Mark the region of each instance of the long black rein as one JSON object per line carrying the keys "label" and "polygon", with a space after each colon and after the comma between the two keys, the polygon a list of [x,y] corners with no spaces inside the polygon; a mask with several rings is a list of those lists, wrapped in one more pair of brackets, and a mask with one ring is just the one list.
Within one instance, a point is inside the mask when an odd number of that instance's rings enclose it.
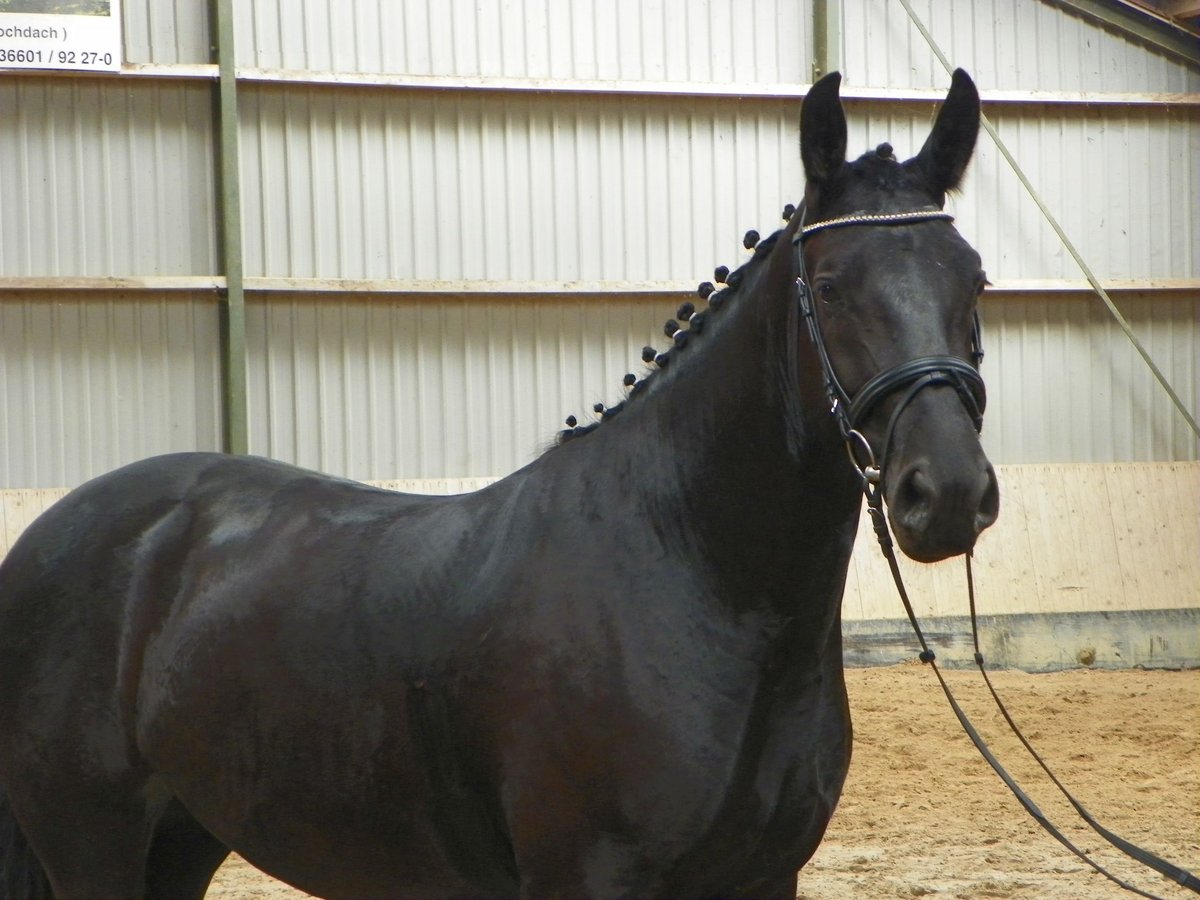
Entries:
{"label": "long black rein", "polygon": [[[1090,858],[1053,824],[1000,763],[957,701],[935,661],[916,616],[901,575],[883,506],[882,472],[899,415],[923,387],[944,383],[954,387],[979,431],[986,398],[977,366],[983,357],[980,322],[976,314],[973,331],[972,364],[953,356],[921,357],[885,370],[872,378],[851,398],[839,381],[827,351],[819,323],[803,257],[802,242],[809,235],[825,229],[860,225],[902,225],[935,220],[950,221],[952,216],[939,209],[931,208],[885,214],[855,214],[803,225],[804,209],[800,207],[801,226],[793,237],[798,301],[823,371],[826,394],[851,459],[859,473],[873,528],[921,650],[919,658],[933,670],[954,714],[975,747],[1033,819],[1055,839],[1094,870],[1129,892],[1154,900],[1162,899],[1127,883]],[[1115,834],[1100,824],[1062,784],[1016,725],[989,678],[979,646],[973,577],[969,553],[965,556],[974,659],[1001,714],[1018,739],[1084,821],[1105,840],[1141,864],[1200,894],[1200,878]],[[878,462],[866,437],[856,428],[871,408],[887,394],[903,389],[904,393],[890,417]]]}

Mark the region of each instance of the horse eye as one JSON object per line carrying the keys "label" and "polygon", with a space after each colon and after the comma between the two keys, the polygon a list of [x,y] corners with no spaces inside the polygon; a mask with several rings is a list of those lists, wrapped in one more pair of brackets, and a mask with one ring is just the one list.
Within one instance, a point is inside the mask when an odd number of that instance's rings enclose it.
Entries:
{"label": "horse eye", "polygon": [[838,296],[837,291],[833,283],[829,281],[820,281],[815,285],[817,295],[823,302],[828,303],[836,301]]}
{"label": "horse eye", "polygon": [[981,272],[977,280],[975,294],[980,297],[984,292],[985,288],[991,285],[991,283],[988,279],[986,273]]}

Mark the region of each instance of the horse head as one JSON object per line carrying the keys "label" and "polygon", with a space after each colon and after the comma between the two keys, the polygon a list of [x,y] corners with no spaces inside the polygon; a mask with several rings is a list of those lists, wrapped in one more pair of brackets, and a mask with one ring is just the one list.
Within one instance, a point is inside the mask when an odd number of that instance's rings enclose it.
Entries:
{"label": "horse head", "polygon": [[971,550],[978,535],[995,520],[999,506],[996,478],[979,442],[985,394],[977,369],[982,355],[976,303],[987,281],[978,254],[958,233],[944,209],[946,194],[958,187],[973,151],[979,124],[979,95],[968,74],[958,69],[928,139],[915,157],[901,163],[885,143],[854,161],[846,161],[847,125],[838,94],[840,76],[834,72],[815,84],[802,104],[801,149],[806,178],[802,227],[797,233],[797,259],[804,312],[824,370],[825,386],[853,459],[886,500],[892,527],[902,551],[918,561],[934,561]]}

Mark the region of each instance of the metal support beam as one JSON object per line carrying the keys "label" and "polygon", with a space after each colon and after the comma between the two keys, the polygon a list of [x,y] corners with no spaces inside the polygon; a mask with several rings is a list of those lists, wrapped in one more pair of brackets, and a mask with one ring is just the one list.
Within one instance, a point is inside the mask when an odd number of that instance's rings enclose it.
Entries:
{"label": "metal support beam", "polygon": [[1200,15],[1200,0],[1165,0],[1158,5],[1164,14],[1175,19],[1184,18],[1194,18]]}
{"label": "metal support beam", "polygon": [[[381,297],[417,301],[450,297],[488,300],[498,298],[548,299],[557,301],[563,298],[629,296],[656,298],[695,293],[694,280],[647,280],[579,281],[460,279],[423,280],[394,278],[371,279],[280,276],[248,276],[243,279],[243,292],[264,299],[281,296],[360,295],[372,300]],[[226,279],[218,275],[180,276],[0,276],[0,303],[37,301],[56,302],[65,293],[74,293],[78,299],[103,301],[112,293],[129,294],[141,292],[224,295]],[[1085,278],[995,278],[985,296],[1005,295],[1037,297],[1089,294],[1095,289]],[[1145,277],[1104,280],[1103,287],[1108,293],[1146,294],[1189,303],[1200,296],[1200,278]]]}
{"label": "metal support beam", "polygon": [[841,42],[841,23],[842,19],[841,0],[813,0],[813,58],[812,77],[813,83],[826,74],[840,70],[842,65]]}
{"label": "metal support beam", "polygon": [[1195,67],[1200,67],[1200,42],[1193,33],[1162,17],[1154,15],[1147,10],[1125,3],[1108,0],[1047,0],[1052,4],[1104,26],[1117,30],[1178,60]]}
{"label": "metal support beam", "polygon": [[[768,101],[803,99],[806,86],[793,83],[748,82],[703,83],[645,80],[604,80],[486,76],[418,75],[391,73],[346,73],[237,67],[237,82],[240,89],[262,85],[287,85],[339,89],[393,91],[415,94],[455,94],[481,97],[491,94],[525,95],[552,102],[570,96],[620,97],[640,102],[668,98],[695,98],[702,101]],[[1200,108],[1200,93],[1179,92],[1044,90],[980,88],[981,99],[987,107],[1080,106],[1091,108]],[[144,79],[154,81],[207,80],[218,83],[219,71],[215,64],[166,64],[126,63],[119,74],[57,70],[39,71],[38,78],[82,80]],[[843,85],[839,93],[843,102],[872,102],[926,105],[942,101],[945,91],[935,88]],[[832,71],[842,66],[839,38],[834,34],[829,50],[818,51],[825,58],[837,53],[836,61],[822,63]]]}
{"label": "metal support beam", "polygon": [[248,452],[248,417],[245,330],[245,312],[239,166],[239,146],[237,88],[234,49],[234,25],[232,0],[211,0],[210,9],[211,32],[214,36],[213,49],[219,71],[215,106],[217,145],[217,216],[222,268],[225,280],[220,312],[223,448],[227,453],[244,454]]}

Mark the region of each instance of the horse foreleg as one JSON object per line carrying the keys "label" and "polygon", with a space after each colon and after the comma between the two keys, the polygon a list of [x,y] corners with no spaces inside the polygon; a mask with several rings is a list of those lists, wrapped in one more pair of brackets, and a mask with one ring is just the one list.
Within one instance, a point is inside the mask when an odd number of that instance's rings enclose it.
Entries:
{"label": "horse foreleg", "polygon": [[756,900],[796,900],[797,896],[798,873],[780,878],[774,881],[758,885],[748,893],[739,893],[732,896]]}
{"label": "horse foreleg", "polygon": [[109,900],[145,897],[146,859],[152,830],[148,825],[145,799],[138,790],[81,793],[78,784],[39,784],[35,787],[18,779],[9,788],[9,802],[22,831],[41,863],[56,900]]}
{"label": "horse foreleg", "polygon": [[52,900],[49,883],[41,863],[34,852],[16,817],[6,792],[0,789],[0,897],[4,900]]}
{"label": "horse foreleg", "polygon": [[204,829],[177,800],[173,800],[164,813],[155,830],[146,865],[146,886],[145,897],[149,900],[199,900],[204,897],[213,875],[231,850]]}

